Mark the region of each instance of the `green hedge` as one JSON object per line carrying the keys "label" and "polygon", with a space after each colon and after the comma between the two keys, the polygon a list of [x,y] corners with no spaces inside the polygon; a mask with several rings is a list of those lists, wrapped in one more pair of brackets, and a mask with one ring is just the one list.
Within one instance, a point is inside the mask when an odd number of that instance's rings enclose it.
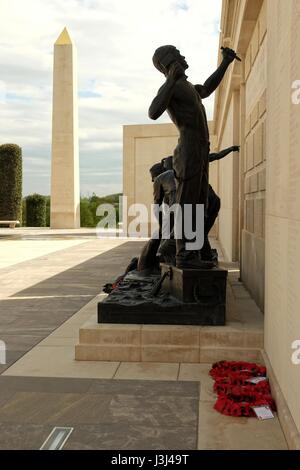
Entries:
{"label": "green hedge", "polygon": [[26,227],[46,227],[46,197],[38,194],[34,194],[26,197]]}
{"label": "green hedge", "polygon": [[46,200],[46,226],[49,227],[50,227],[50,196],[45,196]]}
{"label": "green hedge", "polygon": [[22,150],[17,144],[4,144],[0,146],[0,220],[19,220],[21,223],[22,213]]}

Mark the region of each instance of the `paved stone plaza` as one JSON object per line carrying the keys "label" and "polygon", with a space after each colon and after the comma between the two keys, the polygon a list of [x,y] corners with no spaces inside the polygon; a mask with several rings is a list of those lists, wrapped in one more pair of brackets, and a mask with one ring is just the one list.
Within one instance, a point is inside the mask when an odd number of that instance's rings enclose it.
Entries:
{"label": "paved stone plaza", "polygon": [[[215,397],[212,391],[212,381],[208,375],[210,363],[196,363],[192,364],[160,362],[74,361],[79,329],[95,312],[103,284],[110,281],[123,271],[132,257],[141,250],[142,242],[113,239],[97,239],[91,230],[79,230],[76,236],[60,231],[18,229],[13,231],[1,230],[0,257],[1,261],[0,276],[0,336],[7,346],[7,364],[0,366],[0,449],[39,449],[55,426],[66,426],[74,429],[64,448],[73,449],[286,449],[287,447],[278,419],[261,422],[255,419],[233,418],[220,415],[213,408]],[[244,315],[252,318],[252,328],[262,326],[262,317],[249,295],[239,282],[236,266],[228,264],[233,276],[231,309],[243,310]],[[237,310],[230,315],[237,316]]]}

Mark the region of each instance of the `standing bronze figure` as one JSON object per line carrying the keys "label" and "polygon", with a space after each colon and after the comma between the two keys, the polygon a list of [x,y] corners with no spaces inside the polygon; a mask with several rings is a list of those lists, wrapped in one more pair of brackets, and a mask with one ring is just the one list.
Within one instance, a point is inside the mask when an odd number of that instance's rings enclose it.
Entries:
{"label": "standing bronze figure", "polygon": [[[223,60],[218,68],[206,81],[203,85],[192,85],[187,79],[185,71],[188,67],[186,60],[174,46],[168,45],[157,48],[153,57],[154,66],[167,77],[164,85],[160,88],[149,109],[149,117],[154,120],[158,119],[166,110],[171,119],[178,129],[180,134],[178,144],[174,152],[173,164],[176,181],[176,201],[181,207],[184,221],[184,204],[191,204],[193,211],[193,219],[196,217],[196,204],[203,204],[207,207],[208,187],[208,170],[210,145],[207,119],[205,109],[201,100],[211,95],[219,85],[228,67],[237,57],[234,50],[227,48],[222,49]],[[213,263],[202,260],[198,251],[186,251],[186,241],[183,230],[183,237],[176,240],[176,265],[180,268],[194,268],[199,269],[212,267]]]}

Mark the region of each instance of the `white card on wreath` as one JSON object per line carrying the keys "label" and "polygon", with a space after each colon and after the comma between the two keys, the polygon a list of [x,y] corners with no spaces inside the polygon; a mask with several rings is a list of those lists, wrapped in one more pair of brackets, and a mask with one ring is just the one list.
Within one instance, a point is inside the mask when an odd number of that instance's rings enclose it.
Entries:
{"label": "white card on wreath", "polygon": [[257,407],[253,407],[253,409],[258,419],[261,420],[273,419],[274,417],[274,413],[273,415],[272,411],[269,406],[259,406]]}

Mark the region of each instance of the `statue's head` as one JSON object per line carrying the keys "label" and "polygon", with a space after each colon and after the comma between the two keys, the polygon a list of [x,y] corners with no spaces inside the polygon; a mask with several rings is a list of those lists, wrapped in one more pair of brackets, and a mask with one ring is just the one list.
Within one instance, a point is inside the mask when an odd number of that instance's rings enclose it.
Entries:
{"label": "statue's head", "polygon": [[162,163],[158,163],[154,165],[149,170],[151,175],[152,181],[153,182],[155,178],[161,174],[166,171]]}
{"label": "statue's head", "polygon": [[161,162],[163,166],[166,171],[174,169],[173,168],[173,156],[170,156],[163,158]]}
{"label": "statue's head", "polygon": [[181,64],[184,70],[188,69],[188,65],[186,61],[184,56],[181,55],[179,50],[175,46],[169,45],[165,45],[167,46],[162,46],[157,49],[156,50],[152,58],[154,66],[162,73],[166,75],[172,63],[177,62]]}

